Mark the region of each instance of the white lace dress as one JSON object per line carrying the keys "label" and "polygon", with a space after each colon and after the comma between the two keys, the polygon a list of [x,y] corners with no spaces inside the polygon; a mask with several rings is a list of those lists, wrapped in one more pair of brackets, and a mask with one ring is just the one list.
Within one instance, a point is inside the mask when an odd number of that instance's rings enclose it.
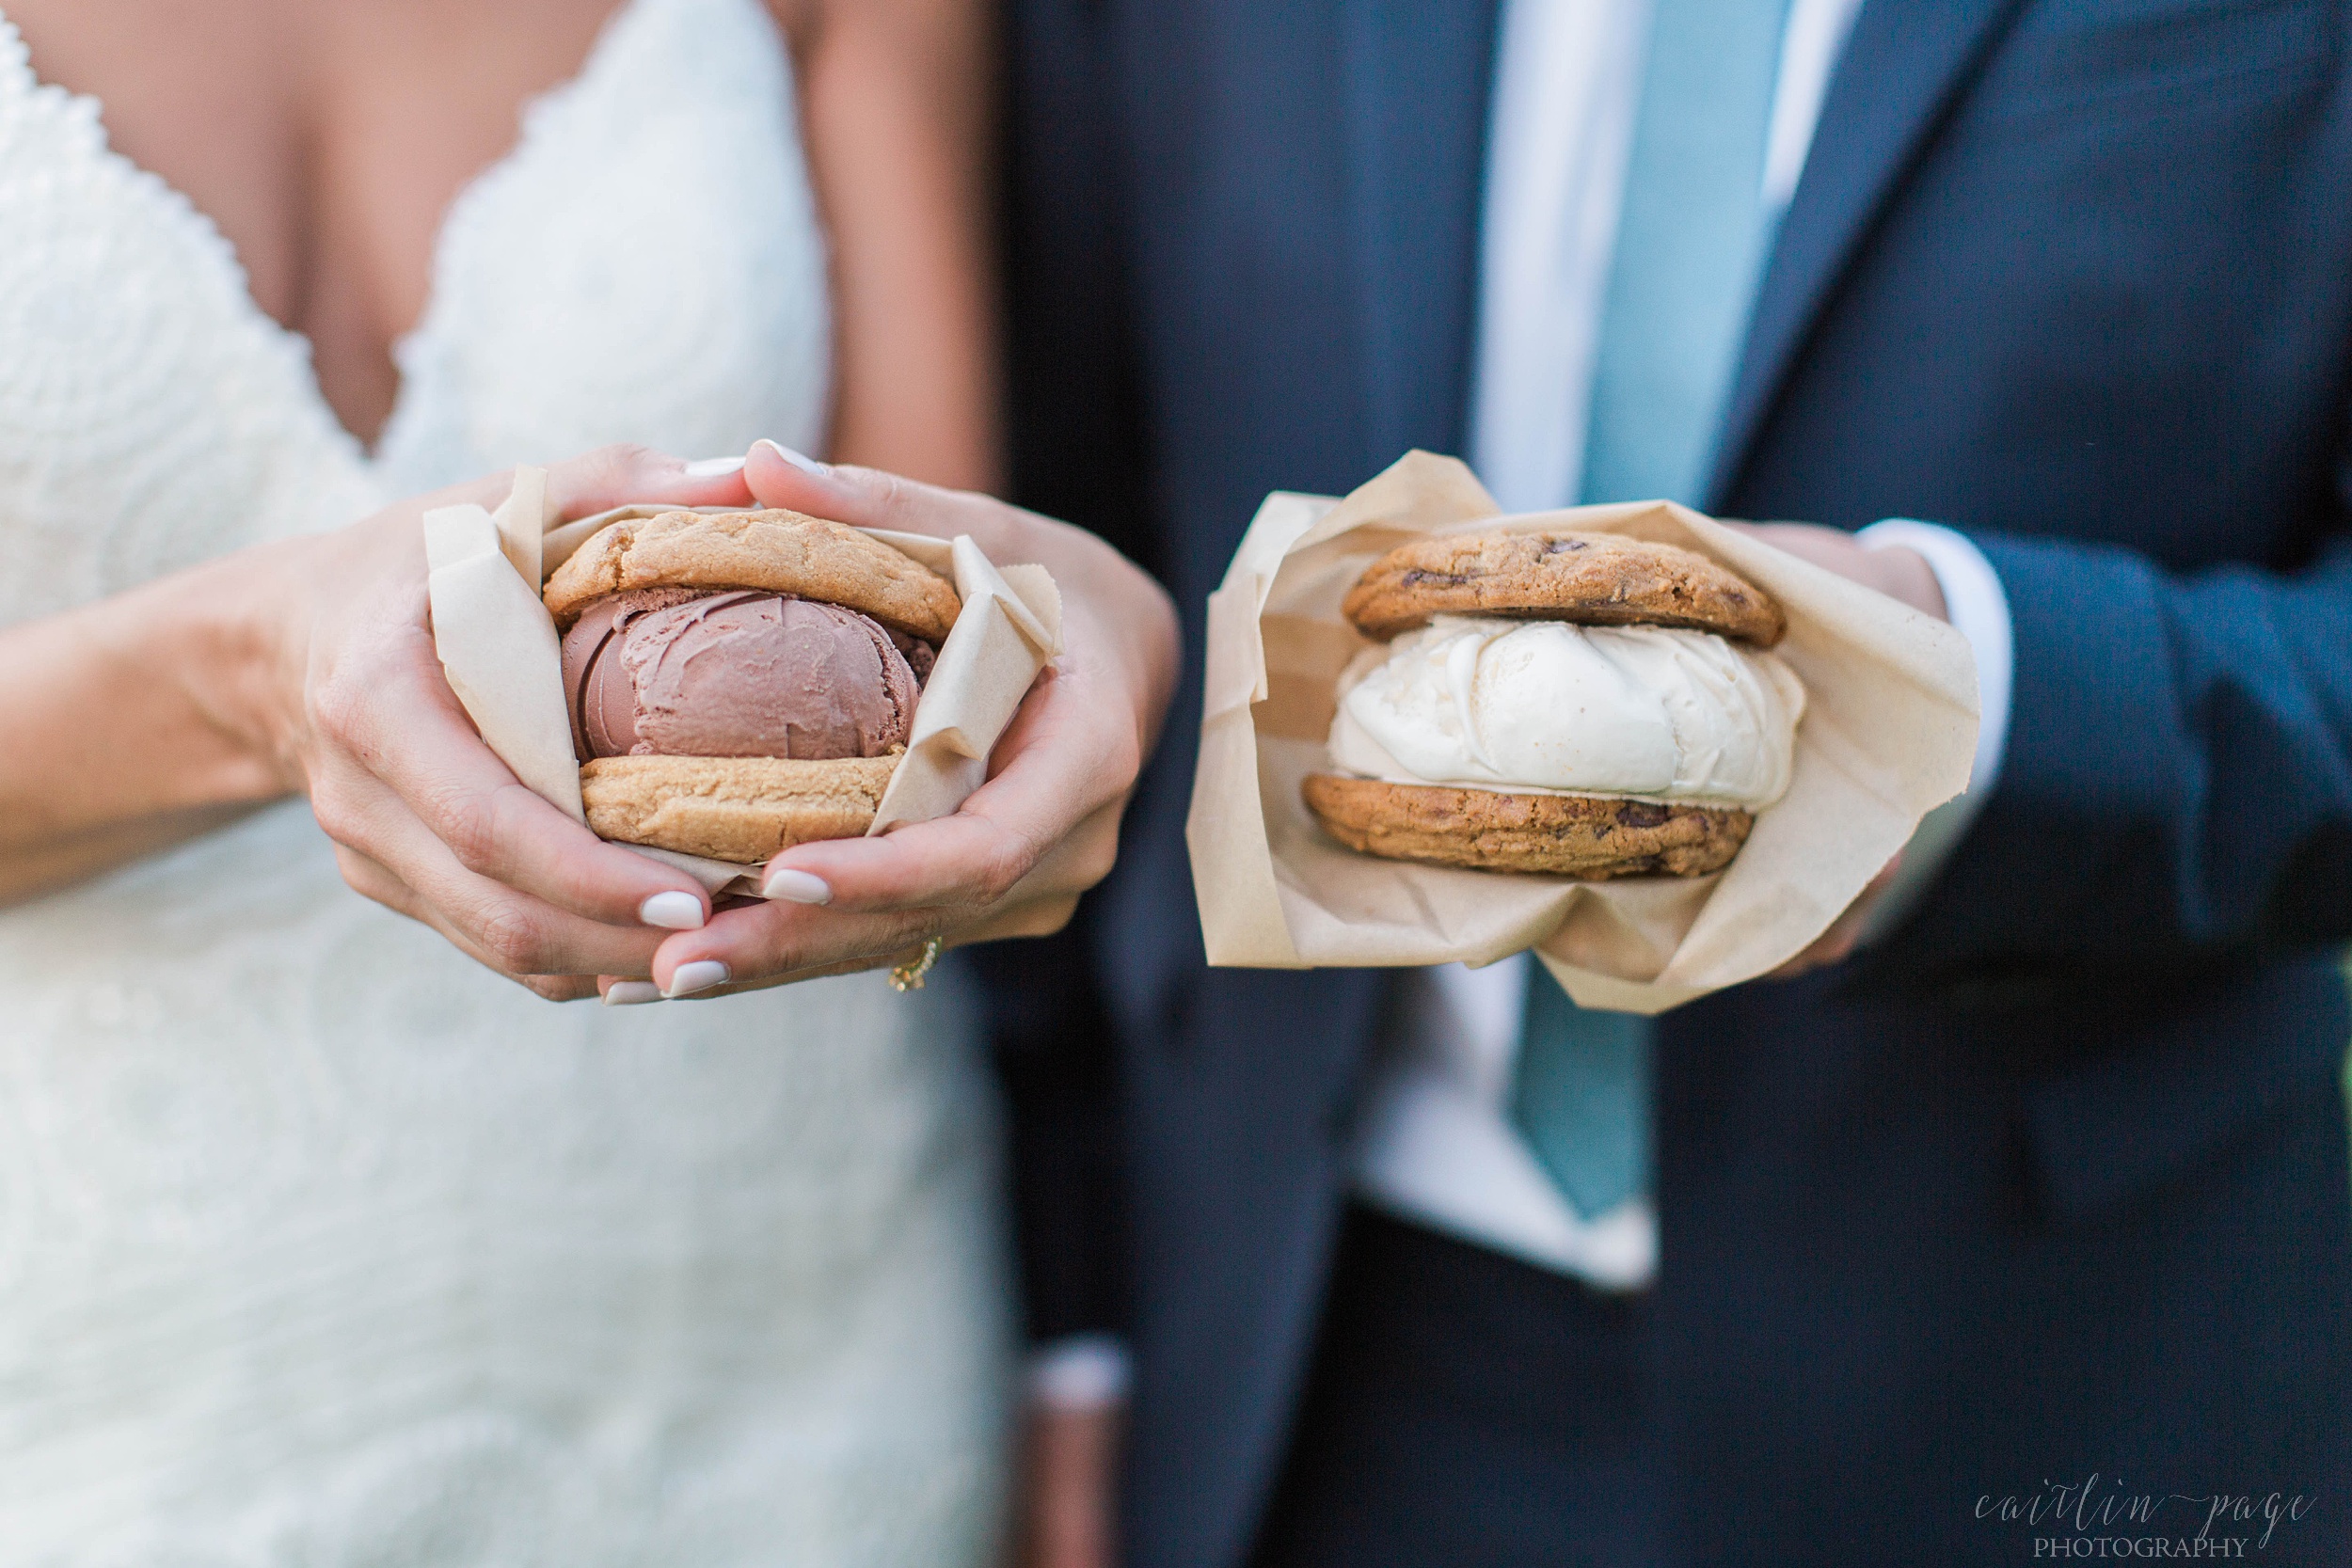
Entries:
{"label": "white lace dress", "polygon": [[[342,887],[324,836],[300,802],[0,917],[0,1561],[159,1568],[978,1563],[997,1518],[1008,1310],[993,1183],[993,1112],[954,975],[904,998],[869,974],[711,1003],[616,1009],[543,1004]],[[0,625],[54,613],[251,542],[346,522],[397,496],[625,438],[699,457],[820,436],[829,356],[823,245],[807,186],[784,44],[757,0],[629,0],[578,78],[531,106],[516,146],[448,214],[425,319],[399,351],[405,389],[376,457],[342,432],[318,392],[305,345],[257,309],[227,243],[184,199],[106,148],[99,105],[40,84],[12,26],[0,37]]]}

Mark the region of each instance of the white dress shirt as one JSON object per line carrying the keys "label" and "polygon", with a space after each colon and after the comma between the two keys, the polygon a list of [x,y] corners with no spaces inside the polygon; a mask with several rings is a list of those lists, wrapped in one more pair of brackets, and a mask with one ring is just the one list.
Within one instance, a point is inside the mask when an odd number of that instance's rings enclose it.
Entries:
{"label": "white dress shirt", "polygon": [[[1578,496],[1591,383],[1635,121],[1650,14],[1649,0],[1506,0],[1489,135],[1470,447],[1473,467],[1509,513],[1566,506]],[[1564,1197],[1507,1117],[1529,958],[1522,955],[1477,971],[1449,965],[1408,979],[1391,1052],[1377,1068],[1358,1129],[1353,1167],[1359,1195],[1389,1211],[1612,1290],[1640,1289],[1655,1275],[1656,1219],[1645,1196],[1588,1222]],[[2011,637],[2006,600],[1989,562],[1963,535],[1926,524],[1894,520],[1863,531],[1865,544],[1916,547],[1938,576],[1951,619],[1976,651],[1984,721],[1969,791],[1924,822],[1870,929],[1882,932],[1907,909],[1947,855],[1994,779],[2007,729]],[[1761,184],[1773,222],[1795,193],[1832,71],[1863,0],[1793,0],[1783,40]]]}

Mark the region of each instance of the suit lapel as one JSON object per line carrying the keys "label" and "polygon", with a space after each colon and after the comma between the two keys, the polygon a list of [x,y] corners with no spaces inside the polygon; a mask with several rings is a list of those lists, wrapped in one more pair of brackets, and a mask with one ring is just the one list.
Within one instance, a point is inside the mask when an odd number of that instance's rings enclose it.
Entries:
{"label": "suit lapel", "polygon": [[1368,477],[1414,445],[1456,451],[1463,438],[1478,269],[1479,214],[1499,0],[1369,0],[1337,7],[1347,145],[1345,197],[1356,255],[1333,260],[1355,270],[1359,337],[1362,345]]}
{"label": "suit lapel", "polygon": [[1758,295],[1708,487],[1710,500],[1718,502],[1729,492],[1797,352],[1857,246],[1917,152],[2022,0],[1866,0],[1829,89],[1801,182],[1785,218]]}

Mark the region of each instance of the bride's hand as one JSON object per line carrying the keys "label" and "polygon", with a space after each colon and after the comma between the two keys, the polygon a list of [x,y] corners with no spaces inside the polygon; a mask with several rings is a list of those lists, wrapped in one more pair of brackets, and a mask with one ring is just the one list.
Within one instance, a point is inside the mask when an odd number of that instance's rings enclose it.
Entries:
{"label": "bride's hand", "polygon": [[[710,904],[694,880],[644,856],[607,844],[522,785],[479,737],[444,680],[430,629],[421,517],[430,508],[468,501],[497,506],[512,483],[504,476],[398,505],[335,533],[270,547],[244,558],[241,579],[267,630],[251,705],[290,787],[304,790],[350,884],[364,895],[430,926],[478,960],[554,1000],[594,995],[596,974],[646,974],[668,930],[707,918]],[[742,506],[750,499],[739,473],[699,474],[680,460],[633,448],[611,448],[551,467],[548,494],[568,518],[635,501]]]}
{"label": "bride's hand", "polygon": [[943,537],[968,534],[997,563],[1040,562],[1052,571],[1063,597],[1065,653],[1042,673],[991,757],[989,781],[953,815],[874,837],[807,844],[783,851],[766,868],[767,902],[722,911],[704,927],[668,937],[653,958],[654,986],[631,985],[608,1000],[650,1000],[659,993],[713,995],[796,977],[903,960],[935,936],[947,943],[1050,930],[1066,920],[1079,895],[1110,871],[1120,816],[1170,699],[1178,658],[1177,623],[1167,596],[1139,570],[1093,535],[974,494],[944,491],[870,470],[813,465],[763,441],[752,453],[744,475],[755,499],[863,526]]}

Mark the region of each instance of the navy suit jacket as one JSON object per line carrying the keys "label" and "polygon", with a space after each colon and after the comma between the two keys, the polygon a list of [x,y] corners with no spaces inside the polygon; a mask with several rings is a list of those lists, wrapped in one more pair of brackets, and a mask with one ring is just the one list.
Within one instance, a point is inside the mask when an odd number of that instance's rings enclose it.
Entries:
{"label": "navy suit jacket", "polygon": [[[2352,24],[2335,0],[1867,0],[1837,71],[1757,303],[1708,502],[1724,515],[1852,525],[1905,515],[1968,531],[2002,575],[2016,630],[2012,725],[1999,787],[1934,892],[1895,939],[1836,974],[1713,997],[1664,1021],[1657,1090],[1662,1254],[1655,1380],[1679,1544],[1692,1560],[2010,1561],[2031,1555],[2023,1528],[1979,1517],[1979,1501],[2098,1473],[2166,1494],[2301,1492],[2324,1500],[2272,1548],[2350,1553],[2346,1146],[2337,1077],[2351,1025],[2329,948],[2352,936]],[[1381,974],[1207,971],[1182,844],[1204,601],[1266,490],[1347,491],[1412,447],[1462,450],[1497,0],[1015,0],[1011,11],[1016,468],[1025,499],[1104,530],[1160,570],[1183,609],[1197,661],[1093,928],[1103,981],[1121,1027],[1133,1207],[1133,1333],[1141,1357],[1128,1522],[1135,1562],[1226,1566],[1244,1554],[1279,1462],[1314,1324],[1342,1191],[1341,1143],[1387,984]]]}

